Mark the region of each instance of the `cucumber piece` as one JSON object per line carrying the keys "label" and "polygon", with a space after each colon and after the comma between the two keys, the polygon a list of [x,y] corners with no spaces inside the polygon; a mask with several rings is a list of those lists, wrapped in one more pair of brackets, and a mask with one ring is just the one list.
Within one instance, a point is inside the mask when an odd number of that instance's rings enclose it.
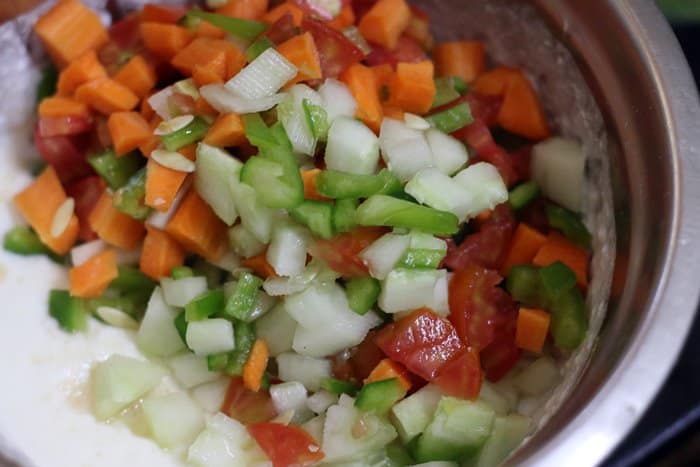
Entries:
{"label": "cucumber piece", "polygon": [[406,394],[406,390],[401,384],[398,378],[393,378],[365,384],[358,394],[355,403],[356,407],[367,412],[373,412],[380,415],[386,414],[394,404],[403,398]]}
{"label": "cucumber piece", "polygon": [[216,380],[220,377],[220,373],[209,370],[207,360],[201,357],[196,356],[189,352],[184,352],[171,358],[167,363],[171,369],[176,380],[186,389],[192,388],[199,385]]}
{"label": "cucumber piece", "polygon": [[287,313],[283,302],[277,305],[270,311],[255,322],[258,337],[264,339],[267,343],[270,356],[274,357],[286,352],[291,351],[296,327],[296,323],[292,317]]}
{"label": "cucumber piece", "polygon": [[187,458],[188,463],[196,467],[247,467],[261,465],[269,461],[265,455],[248,433],[245,426],[221,413],[217,413],[207,419],[205,431],[204,429],[189,448]]}
{"label": "cucumber piece", "polygon": [[270,242],[271,234],[275,216],[275,210],[265,206],[258,197],[254,188],[246,184],[239,182],[232,184],[232,193],[235,204],[241,218],[242,225],[251,233],[255,236],[259,242],[266,244]]}
{"label": "cucumber piece", "polygon": [[506,415],[514,409],[514,405],[506,395],[502,394],[495,385],[485,380],[482,382],[478,399],[482,401],[492,408],[496,415]]}
{"label": "cucumber piece", "polygon": [[346,284],[346,294],[348,298],[348,302],[351,309],[356,313],[360,315],[365,315],[374,306],[381,291],[381,285],[376,279],[369,277],[362,277],[349,280]]}
{"label": "cucumber piece", "polygon": [[396,269],[391,271],[382,284],[382,291],[378,300],[380,308],[387,313],[393,314],[416,309],[422,307],[428,307],[441,316],[446,316],[449,312],[447,300],[447,270],[406,269]]}
{"label": "cucumber piece", "polygon": [[581,212],[586,158],[581,144],[576,141],[559,137],[553,137],[537,144],[532,148],[531,171],[533,179],[549,199],[574,212]]}
{"label": "cucumber piece", "polygon": [[414,447],[414,456],[418,462],[441,461],[460,461],[468,459],[476,454],[487,440],[491,431],[495,416],[493,410],[482,402],[472,402],[450,397],[443,397],[440,401],[433,419],[418,439]]}
{"label": "cucumber piece", "polygon": [[315,391],[319,389],[322,380],[331,375],[331,365],[329,360],[304,356],[289,352],[277,356],[278,371],[280,380],[287,382],[296,381],[302,383],[309,391]]}
{"label": "cucumber piece", "polygon": [[402,442],[407,443],[423,432],[431,421],[443,394],[439,388],[432,384],[428,384],[413,394],[401,401],[395,404],[391,409],[390,418],[397,430]]}
{"label": "cucumber piece", "polygon": [[453,213],[462,222],[480,212],[478,209],[482,206],[469,190],[436,168],[429,167],[418,171],[405,186],[405,191],[419,202],[436,209]]}
{"label": "cucumber piece", "polygon": [[232,351],[235,347],[233,324],[229,320],[219,318],[213,319],[206,319],[202,321],[197,321],[189,322],[186,333],[186,338],[187,346],[198,356],[204,356]]}
{"label": "cucumber piece", "polygon": [[475,467],[496,467],[502,463],[514,449],[516,449],[528,434],[530,430],[531,422],[531,418],[516,414],[512,414],[507,416],[500,416],[495,418],[491,433],[483,447],[474,462],[468,465]]}
{"label": "cucumber piece", "polygon": [[123,409],[135,402],[145,394],[158,385],[164,375],[163,370],[152,363],[116,354],[111,356],[106,360],[95,365],[91,374],[92,406],[93,412],[98,419],[105,420],[117,414]]}
{"label": "cucumber piece", "polygon": [[226,151],[201,142],[197,145],[194,178],[194,186],[198,194],[209,204],[220,219],[228,225],[232,225],[239,216],[231,194],[231,187],[238,179],[243,164]]}
{"label": "cucumber piece", "polygon": [[390,273],[409,248],[411,238],[407,235],[401,235],[390,233],[382,236],[360,253],[360,258],[367,264],[372,277],[382,280]]}
{"label": "cucumber piece", "polygon": [[153,292],[147,306],[145,314],[138,331],[136,338],[136,342],[141,350],[150,355],[161,357],[167,357],[172,355],[185,348],[185,344],[181,338],[177,328],[175,326],[174,321],[178,314],[177,310],[167,304],[164,300],[160,287],[156,287]]}
{"label": "cucumber piece", "polygon": [[164,300],[169,306],[176,307],[184,307],[195,298],[207,291],[208,284],[206,278],[201,276],[195,276],[175,280],[175,279],[165,277],[161,279],[161,284]]}
{"label": "cucumber piece", "polygon": [[143,413],[153,439],[163,448],[172,448],[191,444],[204,427],[204,418],[201,408],[194,403],[185,393],[173,393],[163,396],[146,398],[142,404]]}
{"label": "cucumber piece", "polygon": [[376,172],[379,156],[379,141],[374,132],[361,122],[353,118],[339,117],[333,123],[329,129],[325,155],[325,161],[328,169],[343,172],[368,175]]}
{"label": "cucumber piece", "polygon": [[244,258],[249,258],[257,255],[261,253],[265,250],[265,244],[261,242],[248,230],[241,224],[239,224],[229,229],[228,234],[229,242],[235,253]]}
{"label": "cucumber piece", "polygon": [[212,414],[216,414],[220,411],[225,399],[226,394],[231,380],[227,378],[220,378],[197,386],[191,390],[192,399],[205,411]]}

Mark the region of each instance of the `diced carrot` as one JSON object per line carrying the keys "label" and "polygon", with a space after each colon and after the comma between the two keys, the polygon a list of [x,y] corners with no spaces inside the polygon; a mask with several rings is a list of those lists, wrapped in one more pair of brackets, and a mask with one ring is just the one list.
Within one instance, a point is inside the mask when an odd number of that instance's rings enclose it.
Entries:
{"label": "diced carrot", "polygon": [[215,146],[222,147],[238,146],[246,142],[245,130],[241,117],[234,113],[228,113],[224,114],[220,114],[210,127],[204,139],[205,143]]}
{"label": "diced carrot", "polygon": [[129,88],[138,98],[145,98],[157,83],[157,77],[154,68],[147,62],[143,56],[139,55],[135,55],[122,67],[114,77],[114,80]]}
{"label": "diced carrot", "polygon": [[562,235],[557,232],[551,232],[548,236],[546,242],[539,250],[531,262],[537,266],[547,266],[557,261],[560,261],[570,268],[576,275],[578,285],[583,288],[587,287],[588,283],[588,253],[582,248],[566,239]]}
{"label": "diced carrot", "polygon": [[376,88],[381,101],[383,102],[388,100],[390,96],[390,86],[395,72],[393,68],[390,64],[385,63],[385,64],[378,65],[370,67],[375,76]]}
{"label": "diced carrot", "polygon": [[178,20],[184,16],[188,10],[188,8],[178,5],[169,5],[148,3],[143,6],[139,18],[141,22],[152,22],[174,24],[178,22]]}
{"label": "diced carrot", "polygon": [[227,80],[231,78],[239,72],[246,64],[247,60],[243,52],[237,47],[233,43],[227,42],[225,46],[227,60],[226,61],[227,65],[226,75],[225,79]]}
{"label": "diced carrot", "polygon": [[226,47],[228,43],[223,40],[198,37],[191,42],[174,56],[170,62],[173,66],[185,75],[192,75],[194,68],[198,66],[208,69],[222,79],[226,76],[227,68],[227,60]]}
{"label": "diced carrot", "polygon": [[390,379],[397,378],[400,384],[405,389],[406,393],[410,390],[412,385],[408,371],[400,364],[393,361],[387,358],[381,360],[364,381],[365,384]]}
{"label": "diced carrot", "polygon": [[107,190],[102,195],[93,209],[89,217],[89,223],[92,228],[97,234],[99,238],[110,244],[126,250],[133,250],[138,246],[145,232],[143,223],[138,221],[132,217],[118,210],[114,207],[112,197]]}
{"label": "diced carrot", "polygon": [[177,151],[188,159],[195,162],[196,156],[197,143],[193,143],[188,145],[187,145],[177,150]]}
{"label": "diced carrot", "polygon": [[107,72],[101,63],[100,63],[94,50],[89,50],[69,64],[66,68],[61,71],[57,84],[57,94],[66,96],[71,94],[81,85],[89,81],[101,78],[107,77]]}
{"label": "diced carrot", "polygon": [[356,63],[345,69],[340,76],[340,80],[344,82],[348,87],[359,105],[356,116],[376,132],[378,132],[383,118],[382,107],[377,89],[375,76],[371,69],[363,65]]}
{"label": "diced carrot", "polygon": [[424,114],[431,108],[436,92],[433,64],[430,60],[417,63],[398,63],[395,75],[393,75],[390,87],[390,102],[394,105],[408,112],[416,114]]}
{"label": "diced carrot", "polygon": [[88,51],[97,49],[108,41],[108,36],[105,28],[102,24],[98,15],[78,0],[60,0],[36,22],[34,29],[55,64],[61,69]]}
{"label": "diced carrot", "polygon": [[199,87],[210,84],[219,84],[224,82],[224,78],[218,73],[214,69],[199,65],[194,65],[191,76],[195,82]]}
{"label": "diced carrot", "polygon": [[107,78],[103,78],[86,83],[82,85],[76,90],[75,97],[78,100],[85,103],[97,111],[106,115],[119,111],[126,111],[131,110],[138,105],[139,99],[130,89],[114,80]]}
{"label": "diced carrot", "polygon": [[[148,101],[148,100],[156,91],[152,90],[145,95],[142,100],[140,104],[139,111],[144,118],[152,124],[153,117],[157,117],[154,110]],[[151,129],[156,129],[153,125]]]}
{"label": "diced carrot", "polygon": [[206,37],[214,39],[224,39],[226,36],[226,32],[222,29],[217,27],[206,21],[200,21],[197,27],[195,32],[198,37]]}
{"label": "diced carrot", "polygon": [[289,1],[286,1],[268,11],[262,18],[263,21],[269,24],[273,24],[287,14],[291,14],[294,26],[298,27],[300,26],[305,15],[305,12],[297,6]]}
{"label": "diced carrot", "polygon": [[148,123],[138,112],[131,111],[129,112],[116,112],[111,114],[107,123],[116,154],[123,155],[137,148],[149,140],[152,134],[151,128]]}
{"label": "diced carrot", "polygon": [[261,385],[265,370],[266,370],[269,358],[269,351],[265,339],[257,339],[254,344],[249,355],[248,359],[244,365],[242,374],[244,386],[248,389],[256,392],[260,390]]}
{"label": "diced carrot", "polygon": [[256,275],[265,279],[276,276],[276,273],[274,269],[267,260],[265,251],[261,254],[250,258],[243,259],[241,262],[241,265],[252,270]]}
{"label": "diced carrot", "polygon": [[115,250],[109,249],[95,255],[79,266],[74,267],[69,270],[69,286],[70,294],[75,297],[90,298],[98,297],[102,295],[112,281],[117,278],[118,274],[116,255]]}
{"label": "diced carrot", "polygon": [[183,199],[176,212],[165,228],[166,232],[175,238],[186,250],[200,255],[209,260],[217,260],[228,250],[227,225],[217,217],[211,208],[197,193],[195,189],[190,189]]}
{"label": "diced carrot", "polygon": [[171,24],[164,24],[152,22],[144,22],[140,24],[140,31],[145,47],[159,57],[165,60],[170,60],[181,50],[191,42],[194,37],[194,33],[182,27]]}
{"label": "diced carrot", "polygon": [[184,265],[185,253],[181,246],[165,232],[151,226],[147,226],[147,233],[144,240],[139,265],[140,269],[143,273],[156,280],[169,276],[173,268]]}
{"label": "diced carrot", "polygon": [[397,45],[399,37],[409,24],[411,19],[411,12],[405,0],[379,0],[374,5],[361,19],[358,26],[361,33],[367,40],[383,46],[392,51]]}
{"label": "diced carrot", "polygon": [[517,347],[529,351],[537,353],[541,353],[550,328],[550,314],[542,310],[525,308],[521,307],[518,313],[515,341]]}
{"label": "diced carrot", "polygon": [[[143,156],[147,158],[151,156],[149,155],[160,146],[161,142],[160,136],[152,134],[147,141],[139,146],[139,150]],[[149,122],[149,126],[152,133],[162,121],[160,117],[154,114]]]}
{"label": "diced carrot", "polygon": [[288,84],[311,80],[320,79],[322,75],[319,53],[313,38],[309,31],[301,35],[294,36],[277,47],[278,52],[298,68],[298,72],[296,77],[289,81]]}
{"label": "diced carrot", "polygon": [[171,169],[163,166],[151,159],[147,164],[147,169],[145,191],[145,205],[162,212],[167,212],[187,177],[187,173]]}
{"label": "diced carrot", "polygon": [[389,118],[396,120],[403,121],[405,117],[405,112],[401,109],[392,105],[386,104],[382,106],[384,117]]}
{"label": "diced carrot", "polygon": [[343,2],[341,10],[337,16],[332,20],[328,22],[328,25],[333,28],[340,31],[355,24],[355,14],[351,2]]}
{"label": "diced carrot", "polygon": [[547,138],[550,134],[549,127],[538,97],[531,83],[523,74],[519,73],[511,80],[506,89],[504,99],[498,115],[498,122],[501,127],[511,132],[533,140],[541,140]]}
{"label": "diced carrot", "polygon": [[301,176],[303,181],[304,187],[304,198],[308,200],[328,201],[329,199],[321,195],[318,191],[316,185],[315,178],[321,171],[319,168],[313,168],[315,169],[301,170]]}
{"label": "diced carrot", "polygon": [[456,76],[460,77],[469,83],[473,81],[485,70],[485,51],[484,44],[479,41],[455,41],[438,44],[433,50],[433,59],[435,63],[436,73],[439,76]]}
{"label": "diced carrot", "polygon": [[537,253],[547,240],[545,236],[535,229],[524,223],[520,223],[517,227],[513,235],[508,252],[500,269],[500,273],[504,278],[508,275],[512,266],[519,265],[530,264]]}
{"label": "diced carrot", "polygon": [[216,117],[218,113],[205,99],[200,96],[195,102],[195,107],[194,109],[195,115],[204,116]]}
{"label": "diced carrot", "polygon": [[40,104],[38,110],[39,117],[55,117],[78,116],[90,116],[90,112],[86,104],[70,97],[54,96],[43,99]]}
{"label": "diced carrot", "polygon": [[73,245],[77,239],[79,231],[79,225],[77,217],[73,214],[67,228],[57,237],[51,236],[51,228],[57,210],[65,201],[67,197],[55,171],[50,165],[26,188],[13,198],[14,204],[22,216],[37,233],[41,241],[53,251],[59,254],[65,254]]}
{"label": "diced carrot", "polygon": [[268,9],[268,0],[229,0],[227,4],[216,9],[216,13],[232,17],[253,20],[261,18]]}
{"label": "diced carrot", "polygon": [[489,96],[498,95],[503,95],[510,80],[519,73],[517,69],[501,66],[480,75],[472,84],[472,89],[475,93]]}

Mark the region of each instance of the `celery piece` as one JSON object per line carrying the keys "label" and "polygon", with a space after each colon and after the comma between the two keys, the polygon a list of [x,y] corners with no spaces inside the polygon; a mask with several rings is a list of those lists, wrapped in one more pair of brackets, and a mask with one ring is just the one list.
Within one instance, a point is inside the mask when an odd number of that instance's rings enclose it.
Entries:
{"label": "celery piece", "polygon": [[382,226],[413,229],[438,235],[454,235],[458,230],[458,218],[451,213],[434,209],[403,200],[384,195],[373,195],[357,208],[357,223],[366,226]]}
{"label": "celery piece", "polygon": [[228,33],[245,40],[251,41],[265,31],[269,26],[263,22],[240,19],[214,13],[207,12],[195,7],[187,13],[187,17],[192,17],[199,18],[215,26],[224,30]]}
{"label": "celery piece", "polygon": [[565,237],[580,246],[587,249],[591,249],[591,235],[577,214],[562,207],[552,204],[547,204],[546,209],[547,218],[550,226],[562,232]]}
{"label": "celery piece", "polygon": [[69,292],[65,290],[54,290],[49,291],[49,313],[58,323],[60,328],[71,333],[87,330],[87,319],[88,315],[84,300],[71,296]]}
{"label": "celery piece", "polygon": [[171,273],[171,277],[176,280],[183,278],[192,277],[194,276],[194,272],[191,267],[183,266],[179,266],[172,269]]}
{"label": "celery piece", "polygon": [[436,93],[434,98],[432,107],[435,108],[449,103],[459,98],[460,94],[455,88],[452,77],[440,77],[435,79],[435,83]]}
{"label": "celery piece", "polygon": [[406,390],[401,384],[398,378],[392,378],[365,384],[356,397],[355,406],[366,412],[373,412],[379,415],[386,414],[394,404],[403,398],[406,394]]}
{"label": "celery piece", "polygon": [[331,238],[334,234],[333,227],[333,211],[334,207],[332,203],[312,200],[304,200],[301,204],[290,211],[291,217],[309,228],[313,234],[322,238],[327,239]]}
{"label": "celery piece", "polygon": [[333,218],[333,226],[335,231],[339,233],[348,232],[354,230],[357,224],[356,221],[356,212],[359,202],[355,199],[338,199],[334,205]]}
{"label": "celery piece", "polygon": [[364,175],[328,170],[320,172],[315,178],[317,189],[321,195],[331,198],[337,199],[341,198],[367,198],[376,194],[381,194],[390,195],[398,193],[402,190],[402,185],[400,180],[388,169],[384,169],[375,175]]}
{"label": "celery piece", "polygon": [[128,182],[117,190],[113,198],[113,204],[116,209],[132,217],[137,220],[145,220],[150,214],[152,209],[144,204],[145,199],[146,167],[143,167],[130,177]]}
{"label": "celery piece", "polygon": [[161,140],[166,149],[170,151],[176,151],[185,146],[196,142],[204,138],[208,130],[209,125],[206,121],[199,117],[195,117],[187,126],[171,133],[161,136]]}
{"label": "celery piece", "polygon": [[351,382],[342,380],[335,378],[331,377],[327,377],[322,379],[320,384],[321,388],[332,394],[339,395],[343,394],[347,394],[351,396],[355,396],[360,389],[357,385]]}
{"label": "celery piece", "polygon": [[200,321],[218,313],[224,308],[225,303],[223,290],[219,289],[208,291],[200,295],[190,302],[185,307],[185,318],[188,323],[194,321]]}
{"label": "celery piece", "polygon": [[370,276],[351,279],[346,283],[345,288],[349,306],[356,314],[365,315],[374,306],[381,291],[380,282]]}
{"label": "celery piece", "polygon": [[508,201],[512,209],[515,211],[519,210],[527,206],[539,196],[540,192],[539,187],[535,181],[530,181],[521,184],[510,190]]}
{"label": "celery piece", "polygon": [[446,110],[431,115],[426,118],[433,126],[445,133],[451,133],[460,129],[467,125],[472,123],[474,119],[471,113],[471,110],[468,104],[462,102]]}
{"label": "celery piece", "polygon": [[229,299],[225,306],[225,316],[246,322],[248,320],[255,307],[258,298],[259,290],[262,285],[262,280],[254,275],[244,271],[240,276],[233,293]]}
{"label": "celery piece", "polygon": [[266,37],[262,36],[255,40],[245,51],[245,56],[248,62],[252,62],[254,60],[267,49],[276,46],[271,40]]}
{"label": "celery piece", "polygon": [[229,353],[229,358],[224,372],[229,375],[241,375],[244,366],[247,360],[253,345],[256,339],[255,327],[253,323],[248,323],[241,321],[234,321],[234,331],[235,349]]}
{"label": "celery piece", "polygon": [[110,148],[99,154],[87,158],[89,163],[100,176],[104,179],[106,183],[111,189],[115,190],[126,184],[129,180],[143,165],[145,160],[137,152],[132,152],[122,156],[117,157],[116,153]]}

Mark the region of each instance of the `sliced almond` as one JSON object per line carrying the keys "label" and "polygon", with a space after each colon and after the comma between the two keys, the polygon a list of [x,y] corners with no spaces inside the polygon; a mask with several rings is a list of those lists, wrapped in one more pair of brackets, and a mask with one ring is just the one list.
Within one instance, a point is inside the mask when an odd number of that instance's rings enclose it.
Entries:
{"label": "sliced almond", "polygon": [[59,206],[54,215],[51,226],[50,233],[53,238],[57,238],[63,234],[69,225],[74,212],[75,202],[73,198],[69,197]]}
{"label": "sliced almond", "polygon": [[99,306],[96,310],[97,316],[110,325],[126,329],[138,329],[139,323],[129,315],[121,310],[113,307],[105,306]]}
{"label": "sliced almond", "polygon": [[197,100],[200,96],[198,89],[195,82],[192,78],[188,78],[177,82],[173,84],[175,92],[188,96],[195,100]]}
{"label": "sliced almond", "polygon": [[194,116],[189,114],[175,117],[171,119],[161,122],[158,126],[154,131],[154,135],[162,136],[170,134],[183,128],[190,124],[194,120]]}
{"label": "sliced almond", "polygon": [[189,173],[194,172],[195,168],[195,163],[181,154],[177,152],[160,149],[157,149],[152,152],[150,156],[153,160],[163,166],[177,171]]}

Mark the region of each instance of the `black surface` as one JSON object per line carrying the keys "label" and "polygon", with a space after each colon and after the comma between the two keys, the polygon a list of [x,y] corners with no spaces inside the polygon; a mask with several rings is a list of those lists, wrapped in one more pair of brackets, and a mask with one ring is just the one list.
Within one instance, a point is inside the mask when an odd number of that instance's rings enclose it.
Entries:
{"label": "black surface", "polygon": [[[700,465],[700,314],[695,321],[681,356],[669,378],[649,409],[628,437],[604,464],[605,467],[631,467],[655,465],[672,466],[693,466]],[[673,27],[689,61],[697,82],[700,78],[700,25],[686,25]]]}

